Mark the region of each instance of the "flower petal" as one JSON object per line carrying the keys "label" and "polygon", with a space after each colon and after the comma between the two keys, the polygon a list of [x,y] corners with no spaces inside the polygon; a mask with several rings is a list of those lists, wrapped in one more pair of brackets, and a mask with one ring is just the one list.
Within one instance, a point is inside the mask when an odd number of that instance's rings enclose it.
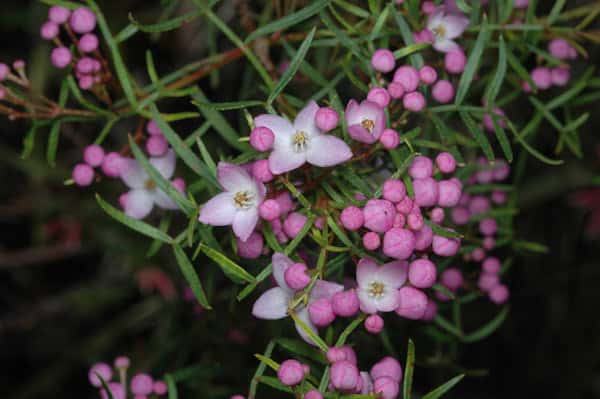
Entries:
{"label": "flower petal", "polygon": [[306,160],[306,154],[301,152],[294,152],[290,141],[287,147],[282,145],[275,148],[271,153],[268,160],[269,162],[269,168],[273,174],[281,174],[297,168],[304,164]]}
{"label": "flower petal", "polygon": [[256,318],[272,320],[279,319],[286,317],[288,310],[288,303],[292,296],[287,292],[279,287],[274,287],[264,292],[253,305],[252,313]]}
{"label": "flower petal", "polygon": [[408,262],[400,260],[387,263],[378,268],[377,273],[377,279],[383,282],[387,286],[395,288],[399,288],[406,282],[408,273]]}
{"label": "flower petal", "polygon": [[374,260],[370,258],[364,258],[359,261],[356,270],[356,279],[359,287],[366,287],[373,279],[375,277],[378,270],[378,267]]}
{"label": "flower petal", "polygon": [[226,191],[235,192],[247,189],[255,184],[253,179],[245,169],[239,166],[224,162],[219,162],[217,168],[217,177],[220,184]]}
{"label": "flower petal", "polygon": [[461,15],[455,15],[449,14],[444,18],[444,22],[446,30],[446,35],[444,36],[448,39],[452,39],[456,38],[462,34],[469,24],[469,19]]}
{"label": "flower petal", "polygon": [[244,210],[238,210],[235,215],[232,225],[233,230],[235,234],[240,240],[245,242],[250,236],[255,229],[259,219],[259,214],[257,208],[251,208]]}
{"label": "flower petal", "polygon": [[255,117],[254,122],[255,127],[265,127],[270,128],[277,138],[277,135],[291,136],[295,131],[294,127],[288,119],[281,117],[277,115],[267,114],[263,114]]}
{"label": "flower petal", "polygon": [[[318,330],[310,320],[309,315],[307,308],[303,308],[303,309],[296,311],[296,316],[311,330],[318,335]],[[304,341],[314,346],[318,346],[303,330],[298,323],[294,323],[299,334]]]}
{"label": "flower petal", "polygon": [[217,195],[202,206],[199,217],[199,222],[215,226],[221,226],[230,225],[233,223],[237,210],[234,203],[233,198],[231,193],[225,192]]}
{"label": "flower petal", "polygon": [[146,217],[151,211],[153,207],[154,203],[153,199],[150,193],[143,189],[135,189],[128,192],[126,197],[125,204],[125,213],[129,216],[136,219],[142,219]]}
{"label": "flower petal", "polygon": [[178,209],[177,203],[170,198],[165,192],[157,188],[151,192],[151,197],[152,195],[153,200],[160,208],[174,210]]}
{"label": "flower petal", "polygon": [[426,27],[428,30],[433,31],[436,27],[442,23],[443,18],[445,14],[443,9],[439,9],[430,15],[427,22]]}
{"label": "flower petal", "polygon": [[358,289],[357,294],[359,299],[361,311],[365,313],[372,314],[377,313],[378,310],[376,300],[370,296],[368,291],[363,289]]}
{"label": "flower petal", "polygon": [[328,167],[348,161],[353,156],[351,149],[344,141],[337,137],[330,135],[319,135],[311,139],[310,147],[306,153],[306,158],[309,163],[321,167]]}
{"label": "flower petal", "polygon": [[169,149],[166,154],[160,157],[152,157],[149,161],[158,171],[165,179],[170,179],[174,172],[176,164],[176,156],[173,150]]}
{"label": "flower petal", "polygon": [[436,40],[433,45],[434,48],[438,51],[446,53],[451,51],[454,50],[460,49],[460,48],[457,43],[450,39],[443,39],[439,40]]}
{"label": "flower petal", "polygon": [[145,171],[139,164],[136,160],[129,158],[123,158],[122,163],[122,168],[120,177],[127,186],[133,189],[139,189],[143,188],[146,182],[149,178],[148,174]]}
{"label": "flower petal", "polygon": [[307,132],[310,138],[315,137],[320,134],[320,130],[317,128],[315,118],[316,118],[316,114],[319,109],[319,107],[315,101],[311,101],[298,113],[294,122],[294,129],[297,131],[302,131]]}
{"label": "flower petal", "polygon": [[376,306],[379,311],[384,312],[389,312],[395,310],[400,304],[400,293],[398,289],[394,288],[387,292],[380,298],[376,299]]}
{"label": "flower petal", "polygon": [[336,293],[343,291],[344,287],[342,285],[324,280],[316,280],[315,284],[312,289],[309,296],[309,303],[315,301],[319,299],[332,297]]}
{"label": "flower petal", "polygon": [[359,124],[348,125],[348,132],[351,138],[357,141],[362,142],[368,144],[372,144],[378,139],[373,135],[366,129]]}

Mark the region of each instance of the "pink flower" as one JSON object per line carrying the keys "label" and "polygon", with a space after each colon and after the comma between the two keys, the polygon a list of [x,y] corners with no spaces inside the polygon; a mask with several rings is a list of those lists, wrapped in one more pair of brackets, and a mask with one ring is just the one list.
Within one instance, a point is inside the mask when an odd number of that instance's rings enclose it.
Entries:
{"label": "pink flower", "polygon": [[[166,209],[177,209],[177,204],[163,191],[156,186],[156,184],[137,161],[133,159],[122,159],[121,179],[131,190],[127,193],[124,205],[125,213],[131,217],[138,219],[142,219],[148,215],[152,210],[155,204],[161,208]],[[153,157],[149,159],[150,164],[166,179],[170,179],[174,173],[176,161],[175,153],[170,149],[163,157]]]}
{"label": "pink flower", "polygon": [[254,121],[256,127],[267,127],[275,134],[274,148],[269,157],[269,167],[274,174],[281,174],[297,168],[307,162],[318,167],[330,167],[345,162],[353,156],[349,147],[343,140],[331,135],[324,135],[316,125],[315,116],[320,107],[312,100],[306,107],[299,112],[293,124],[288,120],[277,115],[265,114],[257,116]]}
{"label": "pink flower", "polygon": [[[282,253],[275,253],[272,258],[273,276],[278,285],[266,291],[257,299],[253,306],[252,313],[256,318],[271,320],[282,319],[288,315],[289,305],[293,300],[296,292],[286,283],[285,276],[286,270],[296,263]],[[309,316],[308,307],[311,303],[323,298],[331,298],[334,294],[343,290],[343,286],[323,280],[317,280],[314,285],[309,295],[308,303],[307,307],[299,307],[295,309],[296,316],[309,328],[317,334],[317,329],[311,321]],[[301,337],[310,344],[314,344],[310,338],[297,323],[296,328]]]}
{"label": "pink flower", "polygon": [[460,14],[448,13],[443,7],[428,17],[427,25],[427,29],[433,33],[433,47],[437,50],[445,53],[460,48],[457,43],[453,40],[461,35],[469,24],[469,19]]}
{"label": "pink flower", "polygon": [[365,143],[371,144],[377,141],[381,135],[385,127],[386,123],[384,110],[380,106],[373,102],[367,100],[363,101],[359,104],[354,100],[350,100],[346,107],[345,114],[345,118],[348,128],[349,135],[355,140]]}
{"label": "pink flower", "polygon": [[215,196],[202,207],[199,218],[200,222],[216,226],[232,225],[234,234],[244,242],[248,239],[256,227],[259,217],[259,207],[263,201],[266,191],[265,186],[253,178],[242,167],[220,161],[217,168],[218,181],[225,191]]}
{"label": "pink flower", "polygon": [[360,302],[360,307],[363,312],[372,314],[379,311],[384,312],[389,312],[398,307],[400,298],[398,289],[407,281],[408,263],[404,261],[395,261],[387,263],[378,267],[374,260],[368,258],[364,258],[358,263],[356,277],[358,285],[357,291]]}

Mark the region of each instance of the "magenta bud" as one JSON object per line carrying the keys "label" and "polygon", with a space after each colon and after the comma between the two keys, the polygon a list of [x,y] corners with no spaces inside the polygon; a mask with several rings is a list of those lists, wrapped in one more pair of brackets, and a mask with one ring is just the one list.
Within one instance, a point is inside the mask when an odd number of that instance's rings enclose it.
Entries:
{"label": "magenta bud", "polygon": [[395,311],[399,316],[413,320],[421,319],[425,312],[428,300],[427,296],[420,290],[416,288],[408,286],[405,286],[399,289],[400,300],[400,304]]}
{"label": "magenta bud", "polygon": [[97,167],[101,165],[104,159],[105,154],[103,148],[99,145],[93,144],[86,147],[84,151],[84,159],[86,163],[92,167]]}
{"label": "magenta bud", "polygon": [[356,231],[362,227],[364,222],[364,218],[363,211],[359,208],[355,206],[349,206],[344,209],[340,215],[341,222],[345,229],[352,231]]}
{"label": "magenta bud", "polygon": [[453,207],[457,205],[460,199],[461,193],[461,189],[454,181],[450,180],[443,180],[438,182],[438,198],[437,203],[439,206],[448,208]]}
{"label": "magenta bud", "polygon": [[434,85],[432,89],[432,95],[434,99],[438,102],[443,104],[448,103],[454,98],[454,88],[450,82],[446,80],[438,80]]}
{"label": "magenta bud", "polygon": [[553,68],[551,71],[551,79],[553,84],[557,86],[563,87],[564,86],[569,82],[570,78],[570,71],[568,68],[560,67],[556,67],[558,68]]}
{"label": "magenta bud", "polygon": [[393,52],[388,49],[383,48],[375,51],[371,59],[371,64],[374,69],[379,72],[386,73],[390,72],[394,69],[395,65],[395,58]]}
{"label": "magenta bud", "polygon": [[467,63],[467,59],[463,51],[459,49],[460,50],[453,50],[445,54],[444,63],[445,68],[449,73],[454,74],[458,74],[463,72]]}
{"label": "magenta bud", "polygon": [[94,178],[94,172],[91,166],[81,163],[75,166],[72,172],[72,177],[75,183],[79,186],[87,186],[91,184]]}
{"label": "magenta bud", "polygon": [[426,104],[425,97],[421,93],[417,91],[413,91],[408,93],[404,95],[403,99],[403,106],[408,110],[414,112],[419,112],[423,110]]}
{"label": "magenta bud", "polygon": [[340,391],[346,392],[353,391],[359,382],[360,376],[359,371],[356,366],[348,361],[344,360],[333,363],[330,370],[330,380],[334,388]]}
{"label": "magenta bud", "polygon": [[434,234],[432,242],[432,248],[434,253],[440,256],[447,256],[447,257],[456,255],[456,254],[460,248],[460,240],[457,238],[452,238],[435,235]]}
{"label": "magenta bud", "polygon": [[[125,390],[121,384],[116,382],[112,382],[107,384],[109,390],[111,394],[112,399],[126,399],[126,394]],[[109,399],[109,395],[108,394],[104,388],[100,389],[100,395],[101,399]]]}
{"label": "magenta bud", "polygon": [[83,90],[88,90],[92,88],[94,84],[94,78],[91,76],[87,75],[85,76],[81,76],[78,81],[78,83],[79,87]]}
{"label": "magenta bud", "polygon": [[315,121],[318,128],[323,131],[328,131],[332,130],[338,126],[339,120],[339,114],[333,109],[329,107],[322,107],[317,110],[315,117]]}
{"label": "magenta bud", "polygon": [[295,212],[289,214],[286,218],[283,223],[283,230],[288,237],[293,238],[297,236],[304,226],[308,218],[305,215]]}
{"label": "magenta bud", "polygon": [[570,54],[571,46],[566,40],[561,38],[557,38],[550,41],[548,45],[548,50],[551,55],[556,58],[561,60],[570,59]]}
{"label": "magenta bud", "polygon": [[307,391],[304,395],[304,399],[323,399],[323,395],[317,390],[315,389],[311,389],[313,390]]}
{"label": "magenta bud", "polygon": [[70,15],[71,12],[66,8],[61,6],[53,6],[49,8],[48,15],[49,20],[57,24],[61,24],[65,23],[68,19]]}
{"label": "magenta bud", "polygon": [[304,370],[301,363],[293,359],[289,359],[282,362],[277,372],[278,378],[283,385],[289,386],[293,386],[299,384],[304,378]]}
{"label": "magenta bud", "polygon": [[409,268],[408,278],[410,283],[414,286],[422,289],[429,288],[434,285],[437,278],[437,271],[434,263],[427,259],[417,259],[410,263]]}
{"label": "magenta bud", "polygon": [[373,251],[378,249],[379,248],[381,244],[381,240],[378,234],[374,232],[367,232],[367,233],[363,235],[362,239],[363,245],[366,249]]}
{"label": "magenta bud", "polygon": [[454,292],[460,288],[464,284],[464,279],[460,270],[456,268],[448,268],[441,274],[440,279],[441,284],[448,288],[449,290]]}
{"label": "magenta bud", "polygon": [[398,382],[397,382],[392,379],[388,377],[380,377],[373,382],[373,392],[380,394],[380,399],[397,399],[399,392],[399,386]]}
{"label": "magenta bud", "polygon": [[394,206],[390,201],[373,199],[367,202],[363,210],[364,222],[364,226],[371,231],[382,233],[388,231],[393,225],[394,218],[396,211]]}
{"label": "magenta bud", "polygon": [[373,334],[379,334],[383,329],[384,325],[384,321],[382,317],[377,314],[372,314],[366,318],[364,322],[365,329],[370,333]]}
{"label": "magenta bud", "polygon": [[387,89],[389,94],[392,99],[397,99],[402,98],[405,93],[405,90],[403,85],[397,82],[391,82],[390,84],[389,82]]}
{"label": "magenta bud", "polygon": [[160,396],[167,394],[168,388],[167,384],[163,381],[155,381],[153,385],[153,393]]}
{"label": "magenta bud", "polygon": [[439,184],[433,178],[427,177],[429,178],[421,178],[413,180],[414,201],[416,205],[423,207],[430,207],[435,205],[438,203],[439,195]]}
{"label": "magenta bud", "polygon": [[433,223],[440,224],[444,221],[445,215],[444,211],[441,207],[436,207],[431,210],[430,214],[430,218]]}
{"label": "magenta bud", "polygon": [[489,251],[495,248],[495,239],[492,237],[485,237],[483,241],[483,248]]}
{"label": "magenta bud", "polygon": [[430,321],[434,319],[437,314],[437,304],[432,300],[428,300],[428,301],[423,317],[420,319],[426,321]]}
{"label": "magenta bud", "polygon": [[494,274],[500,273],[499,272],[501,268],[501,263],[498,258],[494,257],[488,257],[483,261],[482,266],[483,270],[487,273]]}
{"label": "magenta bud", "polygon": [[406,189],[404,184],[401,180],[397,179],[389,179],[384,182],[382,192],[383,198],[394,203],[400,202],[404,198],[406,194]]}
{"label": "magenta bud", "polygon": [[148,154],[154,157],[160,157],[166,154],[169,148],[168,143],[166,139],[163,135],[151,135],[146,141],[145,146]]}
{"label": "magenta bud", "polygon": [[454,172],[456,168],[456,161],[453,155],[447,152],[442,152],[437,155],[435,161],[437,166],[439,170],[443,173],[448,174]]}
{"label": "magenta bud", "polygon": [[160,129],[158,125],[155,120],[150,120],[146,125],[146,131],[151,135],[162,135],[162,131]]}
{"label": "magenta bud", "polygon": [[279,204],[280,205],[281,213],[284,214],[289,212],[295,208],[294,204],[290,195],[289,192],[285,191],[277,196],[275,199]]}
{"label": "magenta bud", "polygon": [[421,213],[410,213],[407,217],[407,224],[410,229],[414,231],[415,230],[419,230],[423,227],[424,223],[424,221],[423,217]]}
{"label": "magenta bud", "polygon": [[497,223],[495,219],[493,218],[488,218],[481,220],[479,224],[479,229],[482,235],[487,236],[491,236],[495,234],[497,230]]}
{"label": "magenta bud", "polygon": [[400,213],[396,213],[394,220],[393,227],[400,228],[404,227],[406,222],[406,217],[404,214]]}
{"label": "magenta bud", "polygon": [[481,248],[475,248],[471,253],[470,255],[471,259],[475,262],[479,262],[483,260],[484,259],[486,254],[484,250]]}
{"label": "magenta bud", "polygon": [[105,156],[101,166],[103,173],[107,176],[112,177],[116,177],[120,176],[121,171],[124,165],[124,159],[118,153],[114,152],[110,152]]}
{"label": "magenta bud", "polygon": [[407,214],[411,212],[414,206],[414,202],[409,196],[405,196],[400,202],[396,204],[396,210],[401,213],[403,214]]}
{"label": "magenta bud", "polygon": [[406,92],[413,92],[417,89],[420,79],[419,74],[417,69],[411,66],[401,66],[396,70],[394,74],[393,81],[401,84]]}
{"label": "magenta bud", "polygon": [[310,275],[307,272],[307,265],[300,263],[296,263],[291,266],[287,268],[284,274],[284,278],[287,285],[294,290],[302,290],[310,283],[311,279]]}
{"label": "magenta bud", "polygon": [[551,73],[549,69],[545,67],[537,67],[532,70],[530,75],[532,80],[539,89],[544,90],[549,88],[552,84],[552,80]]}
{"label": "magenta bud", "polygon": [[89,53],[93,52],[98,49],[99,43],[98,37],[92,33],[85,33],[80,39],[78,44],[78,48],[84,53]]}
{"label": "magenta bud", "polygon": [[323,327],[327,326],[332,323],[335,319],[335,314],[331,302],[328,298],[321,298],[312,302],[308,307],[308,311],[310,319],[316,327]]}
{"label": "magenta bud", "polygon": [[67,67],[71,62],[72,58],[71,53],[68,48],[64,47],[57,47],[52,50],[51,55],[51,61],[54,66],[60,69]]}
{"label": "magenta bud", "polygon": [[252,165],[252,174],[258,181],[263,182],[268,182],[273,180],[274,176],[271,171],[268,164],[268,160],[256,160]]}
{"label": "magenta bud", "polygon": [[255,259],[261,256],[264,247],[264,243],[262,235],[256,232],[253,232],[246,241],[242,241],[238,238],[236,238],[237,248],[237,252],[240,257],[248,259]]}
{"label": "magenta bud", "polygon": [[415,250],[422,251],[427,249],[431,246],[433,238],[433,231],[428,225],[424,225],[420,230],[414,231],[415,243]]}
{"label": "magenta bud", "polygon": [[508,289],[505,285],[501,284],[498,284],[489,291],[489,294],[490,300],[496,304],[502,304],[508,301],[509,296],[510,294]]}
{"label": "magenta bud", "polygon": [[419,69],[419,75],[421,82],[427,85],[434,84],[437,79],[438,75],[436,71],[433,67],[426,65]]}
{"label": "magenta bud", "polygon": [[69,21],[71,27],[76,33],[83,34],[88,33],[94,30],[96,25],[96,16],[89,8],[85,7],[80,7],[72,12]]}
{"label": "magenta bud", "polygon": [[259,207],[259,212],[261,217],[267,221],[271,221],[277,219],[281,215],[281,211],[279,203],[275,200],[269,199],[263,202]]}
{"label": "magenta bud", "polygon": [[408,174],[414,179],[419,179],[424,178],[431,177],[433,173],[433,163],[429,157],[419,155],[414,158],[410,165],[408,170]]}
{"label": "magenta bud", "polygon": [[266,127],[261,126],[255,128],[251,131],[250,138],[250,142],[251,146],[257,150],[262,152],[267,151],[272,148],[275,138],[274,134],[272,130]]}
{"label": "magenta bud", "polygon": [[489,273],[485,272],[480,274],[478,281],[478,288],[484,292],[488,292],[499,284],[500,284],[499,276],[495,273]]}
{"label": "magenta bud", "polygon": [[390,102],[391,98],[389,92],[385,89],[381,87],[375,87],[368,92],[367,99],[368,100],[377,104],[382,108],[384,108],[388,106]]}
{"label": "magenta bud", "polygon": [[327,360],[331,363],[339,362],[340,361],[347,360],[346,357],[346,352],[341,348],[343,347],[332,347],[327,351],[326,356]]}
{"label": "magenta bud", "polygon": [[395,149],[399,145],[399,141],[400,141],[398,132],[392,129],[386,128],[382,133],[379,140],[385,149],[391,150]]}
{"label": "magenta bud", "polygon": [[115,358],[114,363],[115,368],[120,369],[125,369],[129,368],[130,364],[130,359],[126,356],[119,356]]}
{"label": "magenta bud", "polygon": [[0,81],[2,81],[6,79],[10,73],[10,69],[7,64],[1,63],[0,64]]}
{"label": "magenta bud", "polygon": [[411,231],[400,228],[393,228],[385,233],[383,243],[383,250],[384,254],[390,257],[401,260],[408,259],[412,254],[415,248],[415,236]]}
{"label": "magenta bud", "polygon": [[402,368],[400,363],[393,357],[387,356],[382,359],[373,366],[370,371],[371,378],[374,380],[384,377],[390,378],[398,383],[400,383],[402,379]]}
{"label": "magenta bud", "polygon": [[[112,368],[108,364],[104,363],[95,363],[90,369],[88,373],[88,379],[91,384],[96,387],[101,387],[102,385],[101,379],[106,382],[110,382],[112,375]],[[98,374],[101,378],[98,377]]]}
{"label": "magenta bud", "polygon": [[43,39],[47,40],[51,40],[55,38],[59,33],[59,26],[55,23],[51,21],[48,21],[43,24],[40,29],[40,34]]}
{"label": "magenta bud", "polygon": [[136,395],[150,395],[153,391],[153,387],[154,383],[153,379],[149,374],[143,373],[135,374],[131,380],[131,385],[130,387],[132,392]]}
{"label": "magenta bud", "polygon": [[340,292],[333,295],[331,301],[334,313],[339,316],[344,317],[351,317],[357,314],[359,310],[360,302],[356,290],[352,289]]}
{"label": "magenta bud", "polygon": [[475,196],[470,199],[468,206],[469,212],[473,215],[475,215],[487,212],[490,208],[490,202],[486,197],[482,196]]}

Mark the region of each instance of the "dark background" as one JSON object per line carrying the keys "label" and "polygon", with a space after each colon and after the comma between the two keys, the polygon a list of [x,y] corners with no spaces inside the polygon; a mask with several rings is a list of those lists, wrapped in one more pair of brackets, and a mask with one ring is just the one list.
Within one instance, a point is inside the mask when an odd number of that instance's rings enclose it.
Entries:
{"label": "dark background", "polygon": [[[135,369],[151,371],[155,375],[200,362],[206,366],[193,382],[186,384],[180,393],[183,397],[223,397],[245,389],[256,365],[251,354],[263,351],[267,341],[244,308],[235,314],[224,292],[219,313],[194,315],[189,304],[180,300],[166,301],[154,294],[140,291],[134,277],[148,242],[112,222],[96,205],[92,195],[97,191],[114,201],[120,185],[107,181],[86,190],[62,185],[82,148],[93,135],[91,128],[73,124],[64,128],[57,168],[46,167],[44,156],[47,131],[39,132],[31,159],[21,161],[19,154],[28,123],[0,120],[0,331],[0,394],[12,398],[68,397],[79,398],[95,397],[95,390],[87,383],[87,370],[92,361],[109,361],[121,352],[131,356]],[[581,160],[564,153],[566,166],[550,167],[529,159],[525,178],[518,184],[520,213],[516,218],[516,237],[545,244],[550,250],[545,254],[519,254],[507,278],[511,291],[511,311],[505,324],[491,337],[479,343],[461,346],[453,361],[469,370],[488,370],[464,379],[448,397],[457,398],[583,398],[600,397],[600,356],[598,320],[600,261],[599,241],[585,232],[591,211],[573,207],[572,195],[588,185],[592,175],[600,169],[599,135],[600,121],[594,105],[590,107],[593,116],[580,131],[585,155]],[[38,27],[45,17],[46,7],[34,1],[3,1],[0,16],[0,60],[26,59],[31,66],[30,75],[35,86],[55,94],[59,74],[47,65],[49,47],[38,38]],[[204,51],[200,27],[191,25],[152,44],[143,34],[123,47],[130,69],[144,78],[144,49],[152,48],[160,73],[199,57]],[[124,27],[129,10],[140,20],[157,16],[158,1],[104,1],[104,10],[112,27]],[[81,246],[64,248],[43,234],[45,225],[56,220],[81,223]],[[230,82],[212,90],[207,79],[199,83],[216,102],[236,98],[239,63],[223,69],[222,82]],[[416,392],[423,392],[457,374],[451,367],[417,367],[415,376]],[[163,266],[181,288],[181,282],[167,250],[144,266]],[[545,123],[540,130],[547,132],[535,144],[545,153],[551,153],[556,137]],[[238,325],[251,337],[248,344],[237,344],[222,333]],[[426,342],[417,340],[417,354],[432,353]],[[473,311],[494,314],[493,306],[479,303]],[[126,123],[118,127],[124,135],[110,144],[121,144],[130,126]],[[598,50],[592,50],[586,64],[598,64]],[[516,118],[527,121],[530,111],[525,107],[512,111],[524,113]],[[404,341],[394,343],[404,357]]]}

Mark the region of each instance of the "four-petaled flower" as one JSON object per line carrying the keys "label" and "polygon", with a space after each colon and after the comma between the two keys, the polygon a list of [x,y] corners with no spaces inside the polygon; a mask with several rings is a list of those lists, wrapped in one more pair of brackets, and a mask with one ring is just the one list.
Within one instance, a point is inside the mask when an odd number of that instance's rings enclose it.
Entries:
{"label": "four-petaled flower", "polygon": [[437,11],[428,18],[427,25],[427,29],[433,33],[433,47],[440,52],[448,52],[460,49],[459,45],[453,40],[461,35],[469,24],[469,19],[461,14],[452,13],[448,13],[444,7],[440,7]]}
{"label": "four-petaled flower", "polygon": [[400,299],[399,288],[407,281],[408,267],[408,262],[404,261],[395,261],[379,266],[371,258],[364,258],[359,261],[357,268],[356,275],[358,286],[357,294],[359,298],[361,310],[366,313],[387,312],[395,310],[400,305]]}
{"label": "four-petaled flower", "polygon": [[364,100],[359,104],[354,100],[350,100],[346,107],[345,114],[345,118],[349,134],[354,140],[369,144],[376,142],[380,137],[385,127],[386,123],[384,110],[377,104],[368,100]]}
{"label": "four-petaled flower", "polygon": [[307,162],[318,167],[330,167],[344,162],[352,158],[352,152],[344,141],[334,136],[324,134],[317,128],[315,120],[316,113],[319,109],[318,105],[312,100],[306,107],[299,112],[293,124],[288,120],[280,116],[268,114],[259,115],[254,119],[255,127],[265,127],[270,129],[275,135],[274,147],[268,159],[271,172],[275,174],[281,174],[297,168]]}
{"label": "four-petaled flower", "polygon": [[215,196],[202,207],[199,217],[200,222],[216,226],[232,225],[234,234],[241,240],[246,241],[250,236],[258,223],[259,215],[258,209],[266,194],[266,189],[264,185],[253,178],[242,167],[220,161],[217,168],[217,177],[220,184],[225,191]]}
{"label": "four-petaled flower", "polygon": [[[252,313],[257,318],[272,320],[281,319],[287,316],[289,311],[289,307],[295,298],[296,292],[287,285],[285,281],[285,271],[295,263],[289,258],[281,253],[274,253],[272,259],[273,277],[278,285],[266,291],[257,299],[253,306]],[[316,280],[316,281],[310,292],[307,305],[319,299],[332,297],[335,293],[343,291],[343,286],[338,284],[322,280]],[[317,329],[310,320],[308,311],[308,307],[300,305],[294,311],[296,316],[309,328],[317,334]],[[315,345],[310,338],[297,323],[296,328],[301,337],[308,343]]]}

